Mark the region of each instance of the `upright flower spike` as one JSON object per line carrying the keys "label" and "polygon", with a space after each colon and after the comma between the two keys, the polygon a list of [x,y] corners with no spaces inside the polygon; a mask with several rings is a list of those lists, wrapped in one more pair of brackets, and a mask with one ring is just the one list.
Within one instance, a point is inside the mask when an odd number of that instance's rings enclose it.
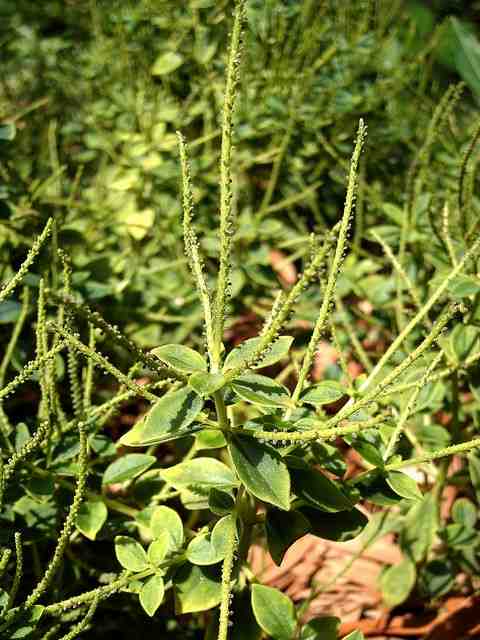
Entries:
{"label": "upright flower spike", "polygon": [[214,307],[214,338],[213,367],[214,371],[219,369],[225,320],[226,308],[229,296],[231,264],[231,249],[235,223],[232,205],[232,183],[231,162],[232,152],[233,118],[238,86],[241,55],[242,36],[245,19],[245,0],[236,0],[234,23],[231,37],[222,120],[222,128],[220,170],[220,260]]}

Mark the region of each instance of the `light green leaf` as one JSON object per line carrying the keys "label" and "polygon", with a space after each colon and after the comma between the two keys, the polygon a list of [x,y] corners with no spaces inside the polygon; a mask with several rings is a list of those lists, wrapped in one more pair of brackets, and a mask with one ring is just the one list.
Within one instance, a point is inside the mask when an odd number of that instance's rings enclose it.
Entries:
{"label": "light green leaf", "polygon": [[468,23],[459,20],[451,15],[447,22],[447,27],[443,37],[441,54],[444,61],[454,67],[473,92],[480,96],[480,74],[479,70],[480,62],[480,44],[473,30]]}
{"label": "light green leaf", "polygon": [[[223,372],[238,367],[242,367],[249,358],[252,357],[261,342],[262,337],[256,337],[244,341],[227,355],[223,368]],[[273,344],[268,352],[264,355],[262,359],[253,366],[254,369],[269,366],[281,360],[287,356],[294,338],[290,336],[281,336]]]}
{"label": "light green leaf", "polygon": [[290,477],[286,464],[276,450],[251,438],[242,436],[231,436],[229,443],[229,450],[234,466],[239,477],[248,490],[259,499],[279,507],[287,511],[290,506]]}
{"label": "light green leaf", "polygon": [[408,559],[404,559],[403,561],[386,569],[382,574],[380,578],[380,585],[385,603],[392,608],[404,602],[408,597],[415,584],[416,576],[415,564]]}
{"label": "light green leaf", "polygon": [[285,386],[278,383],[268,377],[257,374],[245,374],[233,380],[232,385],[233,389],[241,398],[249,402],[265,406],[284,407],[290,405],[290,398],[288,390]]}
{"label": "light green leaf", "polygon": [[276,589],[258,584],[252,584],[252,606],[255,617],[260,627],[271,637],[275,640],[292,640],[295,635],[297,621],[295,609],[291,599]]}
{"label": "light green leaf", "polygon": [[170,73],[174,71],[178,68],[183,64],[183,58],[180,54],[173,52],[166,52],[158,57],[155,62],[153,66],[151,71],[152,75],[165,75]]}
{"label": "light green leaf", "polygon": [[133,453],[125,455],[112,462],[106,469],[103,476],[102,484],[107,484],[120,483],[134,478],[144,472],[156,462],[156,458],[150,455]]}
{"label": "light green leaf", "polygon": [[177,615],[182,615],[188,613],[193,613],[210,609],[218,605],[221,600],[221,580],[218,570],[208,567],[202,567],[187,563],[174,575],[175,595],[175,610]]}
{"label": "light green leaf", "polygon": [[450,335],[451,352],[454,354],[456,364],[462,363],[471,355],[478,350],[480,333],[478,328],[468,325],[458,324],[453,330]]}
{"label": "light green leaf", "polygon": [[186,435],[190,435],[192,430],[188,428],[196,418],[202,409],[204,401],[191,389],[185,387],[176,391],[169,392],[156,403],[143,419],[120,439],[120,443],[129,446],[146,446],[158,443]]}
{"label": "light green leaf", "polygon": [[158,566],[164,561],[169,551],[178,545],[172,544],[172,536],[168,530],[164,530],[159,536],[150,543],[147,552],[148,560],[154,565]]}
{"label": "light green leaf", "polygon": [[192,349],[182,345],[168,344],[153,349],[150,353],[158,358],[164,363],[180,371],[188,373],[198,371],[207,371],[207,363],[201,355]]}
{"label": "light green leaf", "polygon": [[436,531],[438,526],[436,501],[433,493],[428,493],[423,496],[422,500],[417,502],[409,511],[405,519],[405,525],[401,533],[400,541],[401,547],[405,554],[415,562],[419,562],[425,558],[433,543]]}
{"label": "light green leaf", "polygon": [[300,399],[305,403],[315,406],[322,406],[337,401],[346,395],[347,391],[341,384],[335,381],[328,380],[321,382],[310,387],[303,392]]}
{"label": "light green leaf", "polygon": [[16,133],[16,127],[14,123],[4,123],[0,125],[0,140],[12,141],[15,137]]}
{"label": "light green leaf", "polygon": [[225,385],[226,381],[223,375],[219,373],[214,374],[208,373],[194,373],[189,378],[189,384],[201,397],[208,397],[220,389]]}
{"label": "light green leaf", "polygon": [[162,475],[163,479],[177,489],[189,488],[193,491],[207,491],[212,488],[230,488],[238,485],[238,481],[231,469],[215,458],[199,457],[162,470]]}
{"label": "light green leaf", "polygon": [[148,579],[142,587],[139,596],[140,603],[145,612],[151,617],[153,616],[163,600],[165,590],[163,578],[159,575],[154,575]]}
{"label": "light green leaf", "polygon": [[82,503],[80,507],[75,521],[77,529],[84,535],[91,540],[95,540],[96,536],[101,529],[107,518],[108,514],[107,508],[102,500],[89,500]]}
{"label": "light green leaf", "polygon": [[411,500],[421,500],[423,496],[416,483],[411,477],[406,474],[399,471],[390,471],[386,477],[386,482],[395,493],[404,498]]}
{"label": "light green leaf", "polygon": [[365,640],[364,634],[360,631],[356,630],[345,636],[344,636],[343,640]]}
{"label": "light green leaf", "polygon": [[186,555],[188,560],[193,564],[204,566],[218,563],[224,558],[227,550],[227,543],[230,531],[233,524],[232,516],[228,515],[217,522],[212,530],[211,534],[201,534],[192,539],[187,549]]}
{"label": "light green leaf", "polygon": [[148,567],[148,560],[146,552],[140,544],[133,538],[125,536],[115,536],[115,551],[117,559],[122,566],[129,571],[140,572]]}
{"label": "light green leaf", "polygon": [[181,518],[175,510],[169,507],[161,505],[155,508],[150,521],[150,528],[155,539],[160,539],[166,531],[169,534],[172,548],[176,549],[182,546],[184,537],[183,526]]}
{"label": "light green leaf", "polygon": [[198,433],[195,441],[197,450],[204,450],[221,448],[226,446],[226,442],[225,438],[223,434],[220,430],[214,429],[204,429]]}

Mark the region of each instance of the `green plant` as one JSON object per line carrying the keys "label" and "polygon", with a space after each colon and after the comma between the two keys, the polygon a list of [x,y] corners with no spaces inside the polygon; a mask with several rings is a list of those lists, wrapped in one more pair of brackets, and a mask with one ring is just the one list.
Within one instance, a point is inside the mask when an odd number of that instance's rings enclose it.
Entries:
{"label": "green plant", "polygon": [[[478,252],[472,177],[476,136],[462,157],[457,205],[446,206],[438,245],[433,247],[436,275],[428,291],[429,270],[413,274],[412,265],[426,244],[420,233],[430,221],[422,196],[431,146],[452,108],[457,89],[447,92],[409,175],[404,217],[389,209],[398,226],[390,236],[377,227],[372,235],[393,265],[397,280],[381,310],[398,332],[374,361],[364,350],[341,299],[351,294],[346,255],[357,193],[360,159],[367,132],[361,119],[350,165],[343,213],[332,229],[312,237],[302,273],[290,290],[280,291],[260,334],[226,353],[224,331],[231,294],[232,250],[238,223],[232,189],[233,114],[239,86],[241,44],[246,2],[238,0],[232,32],[221,134],[218,274],[212,292],[196,230],[189,155],[183,135],[178,135],[182,172],[184,245],[205,322],[205,350],[195,350],[180,344],[163,344],[149,354],[74,297],[70,264],[58,250],[57,224],[51,219],[16,275],[0,292],[0,301],[15,289],[51,234],[51,266],[39,281],[36,298],[35,358],[4,384],[29,308],[28,288],[24,290],[23,305],[1,365],[0,420],[2,443],[1,491],[3,551],[0,568],[5,574],[0,631],[13,637],[75,637],[88,627],[93,615],[110,596],[122,591],[137,595],[146,615],[153,616],[173,592],[177,614],[219,611],[205,617],[206,636],[227,640],[230,621],[236,638],[268,636],[279,639],[337,637],[338,620],[324,617],[303,625],[304,606],[296,607],[285,595],[258,583],[248,566],[248,549],[261,538],[278,564],[290,545],[308,531],[326,539],[347,540],[363,533],[367,544],[388,530],[398,530],[406,559],[381,577],[386,602],[392,606],[404,601],[416,584],[432,597],[439,597],[454,581],[456,564],[478,571],[476,519],[472,502],[460,496],[452,512],[453,522],[440,528],[438,501],[448,473],[443,461],[436,471],[433,462],[468,451],[472,488],[479,490],[480,466],[474,449],[480,445],[475,422],[468,424],[458,398],[464,374],[476,393],[473,370],[480,356],[475,320],[479,297],[476,276],[468,271]],[[320,339],[330,336],[339,348],[346,333],[368,373],[352,381],[343,359],[344,378],[311,382],[310,374]],[[311,337],[294,365],[295,379],[291,389],[274,378],[272,367],[288,359],[294,337],[283,333],[299,301],[313,290],[309,302],[316,312]],[[115,409],[136,396],[149,403],[144,415],[116,444],[103,430]],[[34,373],[40,389],[35,415],[12,425],[10,399]],[[92,557],[75,558],[75,538],[96,540],[103,528],[110,553],[114,545],[117,560],[100,569],[91,568]],[[65,570],[70,559],[73,572],[97,575],[106,583],[73,595],[57,577]],[[453,431],[411,429],[412,421],[445,405],[452,411]],[[355,448],[366,462],[365,472],[345,481],[341,441]],[[416,482],[400,469],[417,465],[434,470],[433,491],[422,494]],[[367,518],[357,506],[363,501],[396,508],[390,519]],[[431,556],[434,537],[439,529],[446,549],[455,549],[438,580],[440,558]],[[126,374],[99,351],[110,347],[127,353],[132,365]],[[452,239],[449,217],[453,213],[466,223],[468,235]],[[390,278],[384,262],[371,260],[383,287]],[[45,570],[39,563],[39,546],[52,553]],[[20,515],[30,529],[23,537],[15,530]],[[146,448],[146,453],[126,452],[121,447]],[[139,374],[148,373],[148,384],[138,384]],[[125,494],[114,498],[113,489],[120,487]],[[53,551],[44,541],[54,539]],[[61,394],[61,382],[70,394]]]}

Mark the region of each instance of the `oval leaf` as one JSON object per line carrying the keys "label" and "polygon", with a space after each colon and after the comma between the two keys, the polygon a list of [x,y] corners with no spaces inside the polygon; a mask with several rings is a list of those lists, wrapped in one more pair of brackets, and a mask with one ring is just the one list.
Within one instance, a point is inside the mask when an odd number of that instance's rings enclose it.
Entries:
{"label": "oval leaf", "polygon": [[151,617],[153,616],[163,600],[165,590],[163,578],[158,575],[154,575],[148,579],[142,587],[139,596],[140,603],[145,612]]}
{"label": "oval leaf", "polygon": [[303,392],[300,399],[305,403],[315,406],[322,406],[339,400],[348,393],[345,388],[338,382],[329,380],[321,382],[310,387]]}
{"label": "oval leaf", "polygon": [[180,371],[189,373],[197,371],[207,371],[207,363],[201,355],[188,347],[182,345],[168,344],[153,349],[150,353],[158,358],[164,363],[169,366]]}
{"label": "oval leaf", "polygon": [[415,583],[416,577],[415,565],[410,560],[406,559],[398,564],[391,566],[383,572],[380,578],[380,584],[384,600],[387,605],[392,608],[404,602],[408,597]]}
{"label": "oval leaf", "polygon": [[103,475],[102,484],[110,484],[123,482],[134,478],[144,472],[156,462],[156,457],[144,454],[128,454],[119,458],[108,466]]}
{"label": "oval leaf", "polygon": [[312,505],[326,512],[335,512],[352,509],[353,504],[348,497],[344,495],[335,482],[331,480],[320,472],[313,469],[290,469],[293,491],[297,496]]}
{"label": "oval leaf", "polygon": [[143,548],[137,541],[130,537],[124,536],[115,536],[115,551],[117,559],[122,566],[129,571],[140,572],[148,567],[148,560],[146,552]]}
{"label": "oval leaf", "polygon": [[208,397],[220,389],[225,385],[226,381],[223,375],[219,373],[214,374],[208,373],[195,373],[189,377],[189,384],[196,392],[198,394],[203,397]]}
{"label": "oval leaf", "polygon": [[150,528],[155,539],[160,539],[166,531],[169,534],[172,548],[176,549],[180,547],[183,543],[184,536],[182,520],[175,510],[169,507],[161,505],[155,508],[150,521]]}
{"label": "oval leaf", "polygon": [[202,567],[187,563],[174,575],[175,593],[175,610],[178,615],[208,610],[218,605],[221,600],[222,591],[220,575],[218,571],[209,567]]}
{"label": "oval leaf", "polygon": [[284,407],[289,405],[290,399],[288,389],[284,386],[265,376],[257,374],[246,374],[233,380],[232,385],[235,392],[243,399],[249,402],[265,406]]}
{"label": "oval leaf", "polygon": [[192,389],[184,388],[168,393],[155,404],[145,417],[120,439],[120,443],[129,446],[146,446],[159,443],[183,435],[187,435],[191,432],[184,433],[201,411],[203,406],[203,400]]}
{"label": "oval leaf", "polygon": [[251,493],[259,499],[279,507],[285,510],[289,510],[290,502],[290,476],[286,464],[276,450],[249,437],[232,436],[229,443],[229,450],[235,470],[243,483]]}
{"label": "oval leaf", "polygon": [[[256,337],[244,341],[237,347],[230,352],[226,357],[223,369],[225,371],[238,367],[242,367],[249,358],[251,358],[260,344],[262,339],[261,337]],[[287,356],[294,338],[290,336],[281,336],[274,342],[269,351],[265,354],[261,360],[254,364],[252,368],[261,368],[272,365]]]}
{"label": "oval leaf", "polygon": [[101,500],[89,500],[81,504],[75,522],[77,529],[90,540],[95,540],[96,536],[101,529],[107,518],[108,512],[107,508]]}
{"label": "oval leaf", "polygon": [[418,500],[423,498],[422,494],[413,478],[399,471],[390,471],[386,477],[386,481],[392,490],[399,495],[404,498],[412,500]]}
{"label": "oval leaf", "polygon": [[183,58],[181,55],[174,52],[166,52],[158,57],[155,62],[153,66],[151,71],[152,75],[165,75],[170,73],[174,71],[183,64]]}
{"label": "oval leaf", "polygon": [[162,470],[162,475],[163,479],[177,489],[190,488],[194,491],[208,491],[212,488],[230,488],[238,485],[238,481],[233,472],[229,467],[215,458],[199,457]]}
{"label": "oval leaf", "polygon": [[164,561],[172,546],[172,537],[169,531],[165,530],[155,539],[151,542],[148,548],[147,555],[149,560],[153,565],[158,566]]}
{"label": "oval leaf", "polygon": [[260,627],[270,636],[276,640],[291,640],[294,638],[297,624],[295,608],[291,600],[287,596],[276,589],[258,584],[252,584],[252,606],[255,617]]}

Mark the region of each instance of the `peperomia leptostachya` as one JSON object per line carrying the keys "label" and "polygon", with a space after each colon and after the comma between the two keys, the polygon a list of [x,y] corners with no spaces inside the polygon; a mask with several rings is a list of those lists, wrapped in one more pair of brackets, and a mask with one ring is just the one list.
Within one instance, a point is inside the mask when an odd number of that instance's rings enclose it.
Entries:
{"label": "peperomia leptostachya", "polygon": [[[420,296],[403,264],[408,236],[406,228],[398,258],[384,239],[373,233],[411,298],[414,310],[409,322],[401,305],[399,333],[373,363],[364,350],[338,291],[355,211],[359,166],[368,130],[360,119],[350,164],[343,212],[334,228],[312,239],[312,253],[292,287],[280,292],[259,334],[228,351],[224,337],[228,317],[237,205],[234,201],[234,113],[240,81],[242,37],[246,21],[245,0],[237,0],[229,53],[221,132],[218,274],[212,283],[195,224],[195,206],[187,141],[178,133],[182,186],[184,247],[205,323],[205,351],[200,352],[182,344],[162,344],[148,353],[72,295],[72,276],[66,255],[55,253],[63,264],[63,292],[55,291],[48,273],[39,281],[35,318],[35,357],[5,384],[7,371],[29,311],[29,290],[24,288],[22,309],[0,367],[0,433],[2,441],[0,500],[5,521],[13,520],[15,509],[40,515],[27,499],[11,508],[17,477],[39,504],[48,491],[68,491],[74,496],[69,507],[54,516],[62,516],[55,547],[46,566],[37,567],[34,581],[24,561],[37,542],[17,532],[6,542],[0,560],[5,586],[0,595],[0,634],[4,637],[75,637],[87,629],[100,603],[121,591],[131,592],[148,616],[160,616],[162,603],[173,599],[177,615],[206,612],[206,637],[227,640],[233,624],[236,639],[267,637],[278,639],[322,638],[327,628],[336,635],[337,622],[330,618],[303,624],[304,609],[276,590],[261,584],[249,566],[249,549],[261,539],[278,565],[291,545],[308,532],[327,540],[346,541],[364,533],[363,548],[389,528],[399,531],[405,560],[383,573],[380,586],[391,607],[403,601],[415,585],[417,566],[426,561],[438,529],[438,499],[446,477],[445,465],[437,471],[433,463],[448,456],[470,452],[471,485],[480,493],[480,464],[473,452],[480,444],[480,438],[459,429],[459,377],[480,359],[476,337],[455,320],[466,308],[448,300],[448,288],[478,254],[480,239],[473,240],[460,257],[447,242],[452,267],[427,295]],[[117,573],[89,590],[57,599],[55,583],[79,536],[95,541],[112,513],[120,518],[111,525]],[[451,438],[440,446],[424,447],[410,426],[415,414],[432,401],[425,389],[441,395],[435,386],[445,379],[450,382],[455,423]],[[331,335],[336,349],[342,349],[336,328],[344,329],[369,374],[358,380],[351,378],[345,358],[340,357],[345,383],[338,379],[312,380],[312,370],[320,342]],[[321,298],[306,347],[297,351],[294,383],[287,385],[268,373],[289,359],[294,337],[285,333],[298,304],[310,287],[319,289]],[[33,428],[11,424],[3,404],[35,374],[41,397]],[[147,404],[144,415],[115,442],[105,436],[104,426],[122,404],[136,398]],[[469,500],[455,507],[455,522],[441,534],[454,545],[473,534],[475,522]],[[56,225],[51,219],[16,275],[0,292],[2,300],[20,283]],[[99,349],[100,337],[129,353],[133,363],[124,373]],[[116,392],[98,405],[93,400],[94,378],[101,369],[117,383]],[[398,507],[394,526],[366,516],[360,502]],[[404,468],[417,465],[437,475],[435,491],[423,493]],[[364,472],[346,481],[342,442],[354,448],[364,462]],[[417,161],[411,187],[416,198],[421,190],[423,153]],[[463,160],[459,189],[463,188],[469,157]],[[58,355],[66,357],[65,373],[58,367]],[[66,400],[60,389],[65,380],[71,396]],[[138,381],[140,372],[148,372],[148,383]],[[112,496],[111,487],[121,487],[120,498]],[[171,462],[161,456],[168,450]]]}

